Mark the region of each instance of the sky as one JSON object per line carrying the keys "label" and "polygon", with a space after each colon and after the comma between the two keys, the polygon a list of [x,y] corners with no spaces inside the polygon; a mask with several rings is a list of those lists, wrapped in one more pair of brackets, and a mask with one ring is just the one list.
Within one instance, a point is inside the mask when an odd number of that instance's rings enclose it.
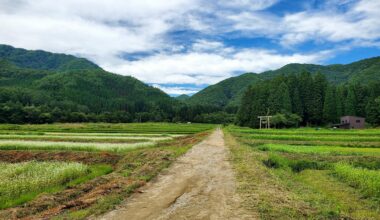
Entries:
{"label": "sky", "polygon": [[366,58],[380,55],[380,0],[188,0],[63,0],[59,1],[49,0],[0,0],[0,43],[33,50],[39,49],[53,52],[70,54],[89,59],[108,71],[123,75],[130,75],[173,96],[181,94],[193,94],[209,85],[246,72],[260,73],[267,70],[277,69],[289,63],[344,64]]}

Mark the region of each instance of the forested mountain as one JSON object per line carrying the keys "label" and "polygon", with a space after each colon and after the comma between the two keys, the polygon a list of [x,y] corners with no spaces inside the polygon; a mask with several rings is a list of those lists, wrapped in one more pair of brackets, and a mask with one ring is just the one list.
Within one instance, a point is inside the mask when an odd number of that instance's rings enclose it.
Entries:
{"label": "forested mountain", "polygon": [[345,115],[352,115],[365,117],[368,122],[374,125],[380,125],[380,80],[373,80],[363,83],[356,81],[337,85],[328,81],[324,74],[318,73],[313,75],[307,72],[299,74],[278,75],[274,78],[249,86],[243,95],[236,122],[241,126],[259,127],[258,115],[272,115],[271,123],[280,127],[290,127],[300,125],[319,125],[339,123],[339,117]]}
{"label": "forested mountain", "polygon": [[325,76],[328,81],[334,84],[360,82],[364,84],[371,82],[380,80],[380,57],[373,58],[367,59],[345,65],[330,65],[326,66],[309,64],[289,64],[279,69],[272,71],[267,71],[260,74],[248,73],[235,77],[230,78],[208,87],[194,95],[188,100],[188,104],[201,104],[206,103],[215,105],[219,107],[226,108],[227,111],[234,109],[239,105],[242,95],[248,86],[260,81],[271,79],[279,75],[298,74],[305,72],[309,72],[313,75],[320,73]]}
{"label": "forested mountain", "polygon": [[181,94],[183,95],[180,95],[174,98],[177,100],[182,101],[183,101],[187,100],[191,97],[185,94]]}
{"label": "forested mountain", "polygon": [[51,53],[42,51],[30,51],[22,49],[18,49],[8,46],[0,45],[0,122],[23,123],[39,123],[55,121],[112,121],[119,122],[157,120],[171,120],[174,116],[173,103],[176,101],[160,90],[147,85],[132,77],[113,74],[105,71],[88,60],[68,55]]}
{"label": "forested mountain", "polygon": [[246,88],[253,83],[261,80],[260,75],[253,73],[247,73],[242,75],[224,80],[214,85],[209,86],[197,93],[190,97],[186,102],[192,105],[198,104],[205,105],[214,105],[218,107],[227,107],[227,108],[231,107],[233,109],[227,109],[227,111],[235,112],[242,95]]}
{"label": "forested mountain", "polygon": [[63,71],[67,71],[89,69],[101,69],[100,67],[84,58],[80,58],[70,55],[61,54],[57,54],[39,50],[34,51],[16,48],[6,45],[0,45],[0,60],[4,59],[8,61],[18,67],[23,68],[35,69],[42,70]]}
{"label": "forested mountain", "polygon": [[235,114],[238,113],[236,123],[253,127],[257,126],[257,114],[276,114],[281,126],[293,125],[297,123],[318,125],[336,122],[340,115],[345,114],[364,116],[373,124],[380,124],[380,57],[364,60],[346,65],[333,65],[325,66],[306,64],[290,64],[274,71],[268,71],[260,74],[248,73],[228,79],[208,87],[191,97],[183,95],[173,99],[160,90],[147,85],[132,77],[109,73],[90,61],[69,55],[19,49],[0,44],[0,123],[38,123],[61,122],[112,122],[155,121],[223,123],[235,122]]}

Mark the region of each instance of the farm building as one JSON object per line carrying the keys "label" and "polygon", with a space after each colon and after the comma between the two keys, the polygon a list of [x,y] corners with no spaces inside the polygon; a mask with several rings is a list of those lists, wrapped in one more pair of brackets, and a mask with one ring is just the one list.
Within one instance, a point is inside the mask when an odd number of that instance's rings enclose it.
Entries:
{"label": "farm building", "polygon": [[361,117],[353,116],[344,116],[340,118],[340,123],[337,127],[345,129],[361,129],[365,128],[365,118]]}

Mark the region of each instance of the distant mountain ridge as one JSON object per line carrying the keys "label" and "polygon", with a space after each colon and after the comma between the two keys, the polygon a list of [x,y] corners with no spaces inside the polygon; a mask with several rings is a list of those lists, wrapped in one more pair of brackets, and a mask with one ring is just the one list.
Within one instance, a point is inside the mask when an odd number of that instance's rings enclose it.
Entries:
{"label": "distant mountain ridge", "polygon": [[19,48],[15,48],[11,46],[5,45],[0,45],[0,59],[5,59],[10,62],[19,67],[24,68],[37,69],[41,70],[64,71],[80,70],[89,69],[101,69],[100,67],[84,58],[80,58],[70,55],[53,53],[40,50],[28,50]]}
{"label": "distant mountain ridge", "polygon": [[140,112],[144,112],[157,111],[163,114],[164,110],[160,110],[161,106],[169,106],[176,101],[162,91],[146,84],[132,77],[115,74],[106,71],[90,61],[86,59],[64,54],[58,54],[42,51],[32,51],[20,49],[5,45],[0,45],[0,104],[13,103],[12,107],[18,103],[24,106],[47,106],[43,108],[52,109],[57,108],[61,111],[92,113],[96,114],[120,111],[132,114]]}
{"label": "distant mountain ridge", "polygon": [[297,74],[307,71],[313,74],[319,72],[326,76],[327,80],[331,82],[337,84],[348,82],[360,81],[364,84],[380,80],[380,57],[370,58],[344,65],[338,64],[323,66],[324,65],[306,64],[288,64],[276,70],[263,72],[259,74],[253,73],[246,73],[235,77],[229,78],[218,83],[207,87],[194,95],[187,100],[187,103],[192,104],[207,104],[215,105],[219,107],[236,107],[240,102],[241,96],[248,86],[266,79],[271,79],[282,74],[287,75],[292,73]]}
{"label": "distant mountain ridge", "polygon": [[181,101],[185,101],[189,99],[191,97],[189,95],[183,94],[181,95],[180,95],[176,97],[174,97],[175,99]]}
{"label": "distant mountain ridge", "polygon": [[104,112],[123,111],[132,112],[145,112],[153,110],[162,113],[161,108],[173,115],[172,104],[180,102],[195,105],[215,106],[225,108],[237,109],[242,95],[249,85],[273,78],[282,74],[295,74],[307,71],[313,74],[320,72],[326,76],[329,81],[334,83],[357,82],[367,83],[380,80],[380,57],[366,59],[345,65],[339,65],[289,64],[276,70],[264,72],[260,74],[252,73],[247,73],[224,80],[214,85],[209,86],[190,97],[185,95],[172,98],[162,91],[146,84],[130,76],[123,76],[107,72],[89,60],[69,55],[52,53],[39,50],[34,51],[16,48],[6,45],[0,45],[0,103],[4,103],[10,100],[25,105],[47,105],[52,108],[57,107],[74,111],[99,113]]}

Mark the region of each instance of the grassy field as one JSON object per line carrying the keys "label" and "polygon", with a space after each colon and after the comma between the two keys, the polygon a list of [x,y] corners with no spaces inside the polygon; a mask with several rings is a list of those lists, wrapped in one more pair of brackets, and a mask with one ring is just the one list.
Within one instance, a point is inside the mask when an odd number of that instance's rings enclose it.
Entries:
{"label": "grassy field", "polygon": [[205,124],[187,124],[159,123],[130,123],[126,124],[122,123],[120,124],[98,123],[63,123],[59,124],[54,124],[32,125],[22,125],[6,124],[0,125],[0,133],[34,133],[57,132],[84,133],[113,133],[122,134],[126,133],[145,134],[190,134],[200,132],[211,128],[215,125]]}
{"label": "grassy field", "polygon": [[90,172],[88,166],[80,163],[49,162],[37,162],[31,161],[29,162],[25,162],[13,164],[9,163],[0,163],[0,176],[2,177],[0,181],[0,208],[8,207],[21,201],[27,197],[30,197],[30,194],[35,194],[39,192],[44,191],[49,188],[65,184],[73,180]]}
{"label": "grassy field", "polygon": [[90,215],[103,213],[112,208],[119,203],[135,189],[145,184],[178,157],[187,151],[190,147],[204,138],[214,126],[205,124],[185,124],[153,123],[125,124],[85,123],[81,124],[16,125],[0,125],[0,219],[11,217],[16,218],[49,218],[53,216],[58,219],[83,219]]}
{"label": "grassy field", "polygon": [[231,149],[231,155],[239,183],[239,190],[244,200],[244,206],[249,209],[253,209],[260,214],[261,219],[380,219],[380,129],[354,130],[315,129],[309,128],[303,129],[261,130],[232,126],[225,128],[227,142]]}

